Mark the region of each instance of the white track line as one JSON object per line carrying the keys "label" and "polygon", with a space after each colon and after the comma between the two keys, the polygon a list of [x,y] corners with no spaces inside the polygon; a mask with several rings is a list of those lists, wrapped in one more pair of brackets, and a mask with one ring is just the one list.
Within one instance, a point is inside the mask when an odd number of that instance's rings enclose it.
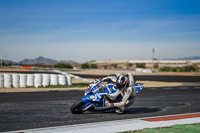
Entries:
{"label": "white track line", "polygon": [[158,89],[156,88],[147,88],[150,89]]}
{"label": "white track line", "polygon": [[[13,132],[17,133],[21,132],[28,133],[71,133],[89,133],[91,132],[100,133],[104,132],[102,133],[120,132],[132,130],[137,130],[147,128],[163,127],[170,126],[177,124],[185,124],[200,123],[200,117],[195,117],[197,118],[191,118],[175,120],[164,121],[152,122],[141,120],[145,118],[129,119],[122,120],[108,121],[100,122],[81,124],[71,125],[52,127],[42,128],[26,130],[16,131]],[[169,115],[172,116],[176,116],[174,115]],[[184,114],[180,114],[178,115],[182,115]]]}
{"label": "white track line", "polygon": [[162,88],[165,89],[174,89],[172,88]]}
{"label": "white track line", "polygon": [[187,87],[181,87],[178,89],[190,89]]}
{"label": "white track line", "polygon": [[200,89],[200,87],[193,87],[196,89]]}

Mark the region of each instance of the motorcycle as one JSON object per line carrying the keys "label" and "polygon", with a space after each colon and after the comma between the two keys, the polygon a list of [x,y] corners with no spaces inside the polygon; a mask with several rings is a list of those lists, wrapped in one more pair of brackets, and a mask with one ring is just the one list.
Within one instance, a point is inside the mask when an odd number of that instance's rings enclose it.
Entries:
{"label": "motorcycle", "polygon": [[[107,84],[101,80],[97,80],[97,81],[90,84],[87,88],[84,94],[84,97],[83,97],[79,100],[74,103],[71,107],[71,113],[76,114],[80,114],[86,111],[98,110],[102,110],[107,109],[104,104],[105,103],[104,100],[106,100],[102,97],[105,96],[107,94],[111,94],[116,92],[116,89],[113,87],[116,85],[112,84]],[[141,84],[136,84],[135,82],[136,93],[137,93],[144,89],[144,86]]]}

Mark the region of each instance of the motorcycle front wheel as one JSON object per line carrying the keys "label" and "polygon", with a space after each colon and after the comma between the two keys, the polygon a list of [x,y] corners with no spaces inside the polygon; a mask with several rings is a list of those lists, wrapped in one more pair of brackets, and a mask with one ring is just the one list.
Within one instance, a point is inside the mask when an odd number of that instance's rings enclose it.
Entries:
{"label": "motorcycle front wheel", "polygon": [[86,104],[81,100],[76,101],[73,105],[72,104],[70,111],[71,109],[71,113],[76,114],[80,114],[84,112],[83,110],[83,106]]}

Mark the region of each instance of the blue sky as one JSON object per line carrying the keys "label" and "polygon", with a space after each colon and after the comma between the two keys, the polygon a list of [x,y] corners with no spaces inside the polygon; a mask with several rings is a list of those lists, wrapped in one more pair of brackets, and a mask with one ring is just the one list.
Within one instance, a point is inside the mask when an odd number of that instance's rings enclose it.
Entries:
{"label": "blue sky", "polygon": [[152,59],[152,48],[155,48],[155,57],[159,59],[195,56],[200,56],[200,0],[0,0],[0,56],[15,61],[19,61],[25,58],[35,58],[39,56],[42,56],[58,60],[73,60],[81,63],[92,60],[107,60],[105,59],[116,60],[143,59]]}

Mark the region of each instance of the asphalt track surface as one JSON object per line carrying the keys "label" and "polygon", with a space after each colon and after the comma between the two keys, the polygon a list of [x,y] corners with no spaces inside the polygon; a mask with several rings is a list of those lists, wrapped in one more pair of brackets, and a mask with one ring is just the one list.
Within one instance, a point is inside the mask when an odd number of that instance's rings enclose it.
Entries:
{"label": "asphalt track surface", "polygon": [[170,87],[150,88],[146,88],[138,94],[134,103],[130,107],[125,110],[124,114],[116,114],[113,110],[103,111],[84,112],[83,114],[71,114],[70,107],[74,102],[82,97],[84,93],[83,91],[54,91],[46,92],[12,93],[0,93],[0,132],[10,131],[35,128],[56,126],[77,124],[104,121],[118,120],[123,119],[136,118],[156,116],[178,114],[191,113],[200,112],[200,86],[184,86],[180,87]]}

